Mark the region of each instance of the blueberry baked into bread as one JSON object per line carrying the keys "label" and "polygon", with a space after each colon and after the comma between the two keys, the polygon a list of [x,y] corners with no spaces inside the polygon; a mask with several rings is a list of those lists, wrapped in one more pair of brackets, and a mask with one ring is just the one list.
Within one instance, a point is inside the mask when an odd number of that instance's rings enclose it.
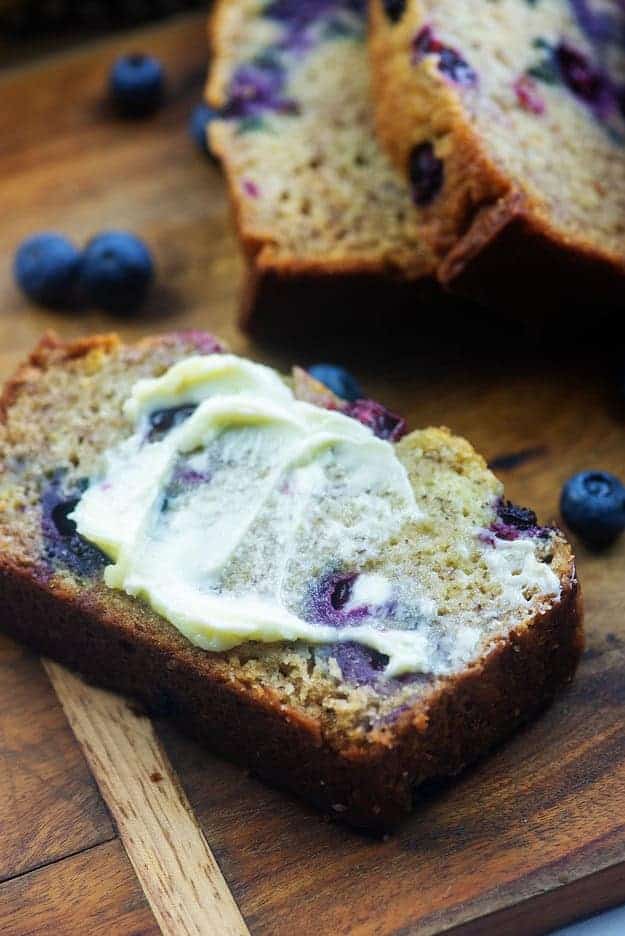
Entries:
{"label": "blueberry baked into bread", "polygon": [[528,296],[543,307],[549,297],[622,303],[625,288],[625,7],[620,0],[476,0],[464,4],[449,0],[371,0],[371,51],[377,131],[397,166],[410,179],[414,201],[423,211],[424,235],[440,261],[440,281],[489,301],[525,303]]}
{"label": "blueberry baked into bread", "polygon": [[412,203],[408,184],[375,140],[370,97],[365,0],[219,0],[211,20],[210,37],[213,54],[207,99],[223,116],[210,122],[210,149],[220,158],[226,174],[240,237],[249,263],[249,283],[244,305],[244,320],[261,317],[268,303],[274,317],[277,303],[300,306],[311,296],[317,307],[337,306],[345,295],[355,302],[354,289],[359,290],[358,306],[389,300],[394,282],[396,297],[408,295],[411,306],[417,305],[422,293],[431,294],[435,261],[421,238],[418,213]]}
{"label": "blueberry baked into bread", "polygon": [[129,694],[267,780],[362,828],[378,832],[392,827],[409,809],[423,780],[455,773],[540,710],[573,675],[583,642],[580,600],[572,551],[558,530],[539,526],[533,512],[506,502],[501,485],[467,442],[440,428],[407,433],[404,421],[370,399],[344,402],[297,368],[288,380],[269,368],[226,353],[212,337],[184,331],[124,345],[112,334],[66,344],[47,336],[3,391],[0,430],[0,599],[2,629],[36,650],[80,671],[87,679]]}

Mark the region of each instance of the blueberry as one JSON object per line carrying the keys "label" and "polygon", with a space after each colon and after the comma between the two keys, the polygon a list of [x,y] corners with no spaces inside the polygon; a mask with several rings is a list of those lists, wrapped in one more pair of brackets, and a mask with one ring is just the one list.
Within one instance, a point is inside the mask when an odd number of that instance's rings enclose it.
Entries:
{"label": "blueberry", "polygon": [[339,578],[335,581],[330,594],[330,602],[333,609],[340,612],[348,603],[351,597],[354,582],[356,578],[356,574],[350,574]]}
{"label": "blueberry", "polygon": [[363,396],[363,393],[359,384],[355,377],[346,369],[338,365],[319,363],[310,367],[308,371],[311,376],[323,384],[338,396],[345,400],[353,401]]}
{"label": "blueberry", "polygon": [[219,116],[218,112],[214,110],[204,103],[199,103],[193,110],[189,122],[189,134],[201,151],[216,161],[216,158],[210,148],[208,138],[208,129],[210,122]]}
{"label": "blueberry", "polygon": [[565,42],[561,42],[555,50],[555,58],[563,82],[571,91],[600,117],[608,117],[614,106],[618,106],[618,92],[608,75],[598,67],[592,64],[584,54]]}
{"label": "blueberry", "polygon": [[454,48],[445,45],[435,36],[431,27],[425,25],[415,37],[412,43],[412,54],[411,59],[413,64],[417,64],[425,56],[431,54],[438,56],[438,70],[450,80],[459,85],[468,86],[476,84],[477,80],[477,74],[458,52]]}
{"label": "blueberry", "polygon": [[70,491],[64,488],[64,470],[60,469],[42,491],[41,502],[41,529],[43,540],[43,552],[42,557],[48,567],[53,568],[59,565],[70,569],[77,574],[87,576],[98,574],[108,562],[107,558],[98,548],[82,538],[77,532],[75,523],[69,516],[75,508],[88,483],[85,478],[75,482]]}
{"label": "blueberry", "polygon": [[133,312],[143,301],[154,275],[154,265],[150,252],[141,240],[129,232],[109,231],[96,236],[86,245],[80,265],[79,285],[87,301],[94,306],[112,312],[121,314]]}
{"label": "blueberry", "polygon": [[35,235],[24,241],[18,248],[14,263],[14,274],[19,285],[26,295],[35,301],[50,306],[68,305],[74,297],[74,292],[78,271],[80,255],[76,247],[66,238],[56,233],[47,232]]}
{"label": "blueberry", "polygon": [[164,69],[160,62],[152,56],[136,53],[119,58],[112,67],[109,76],[109,89],[112,100],[119,112],[125,116],[136,117],[146,116],[155,112],[162,102],[164,90]]}
{"label": "blueberry", "polygon": [[76,532],[76,524],[69,516],[77,506],[80,501],[77,498],[61,501],[54,506],[51,511],[51,519],[56,529],[60,536],[65,537],[73,536]]}
{"label": "blueberry", "polygon": [[452,81],[459,85],[468,86],[474,85],[477,80],[477,74],[455,49],[447,47],[440,51],[439,66],[439,70]]}
{"label": "blueberry", "polygon": [[417,206],[424,206],[430,203],[439,192],[443,184],[444,176],[444,165],[442,160],[436,157],[432,142],[424,142],[413,147],[409,160],[409,175],[412,188],[413,200]]}
{"label": "blueberry", "polygon": [[406,9],[406,0],[382,0],[384,10],[389,20],[393,23],[399,22]]}
{"label": "blueberry", "polygon": [[197,407],[196,404],[184,404],[179,406],[160,409],[154,411],[150,414],[149,419],[150,430],[148,436],[149,441],[158,441],[164,437],[170,430],[180,425],[193,414]]}
{"label": "blueberry", "polygon": [[407,432],[407,425],[405,420],[382,405],[373,400],[367,399],[358,399],[347,406],[344,410],[345,414],[357,420],[369,428],[379,438],[393,442],[399,441]]}
{"label": "blueberry", "polygon": [[529,508],[523,507],[515,504],[509,501],[501,500],[497,508],[497,513],[501,521],[505,524],[514,527],[519,530],[528,530],[537,527],[537,517],[535,512]]}
{"label": "blueberry", "polygon": [[298,107],[296,102],[283,96],[286,79],[285,67],[274,58],[261,56],[252,62],[240,65],[233,74],[228,93],[228,102],[223,111],[224,116],[238,119],[258,117],[267,111],[289,114],[297,113]]}
{"label": "blueberry", "polygon": [[613,542],[625,528],[625,486],[615,475],[602,471],[584,471],[571,477],[563,487],[560,504],[561,513],[568,526],[590,545],[597,547],[606,546]]}
{"label": "blueberry", "polygon": [[349,642],[332,646],[332,655],[338,663],[343,679],[348,682],[357,685],[374,685],[379,679],[388,662],[388,657],[374,650],[356,643]]}

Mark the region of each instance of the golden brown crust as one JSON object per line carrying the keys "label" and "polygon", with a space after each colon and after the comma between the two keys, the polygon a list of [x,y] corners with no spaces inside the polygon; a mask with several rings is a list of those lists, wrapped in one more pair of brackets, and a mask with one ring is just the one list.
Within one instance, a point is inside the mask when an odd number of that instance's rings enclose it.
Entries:
{"label": "golden brown crust", "polygon": [[486,303],[498,303],[502,309],[525,314],[533,308],[558,310],[558,305],[564,302],[576,305],[621,306],[625,287],[625,268],[616,260],[604,255],[590,245],[563,248],[561,240],[527,210],[526,200],[520,192],[511,192],[508,196],[478,212],[465,236],[461,238],[449,252],[439,267],[438,275],[442,284],[451,290]]}
{"label": "golden brown crust", "polygon": [[320,310],[322,310],[326,329],[336,334],[353,327],[356,317],[362,329],[379,320],[387,323],[391,312],[400,322],[403,315],[414,316],[424,309],[431,310],[432,306],[440,310],[450,301],[432,276],[415,283],[395,277],[361,271],[338,273],[306,273],[265,270],[250,263],[240,306],[240,325],[247,330],[278,334],[293,333],[304,335],[318,331]]}
{"label": "golden brown crust", "polygon": [[107,353],[120,345],[119,335],[112,333],[96,335],[65,342],[52,330],[47,330],[25,362],[19,365],[16,371],[5,384],[0,395],[0,420],[4,419],[7,411],[24,387],[39,377],[51,363],[82,357],[92,352],[100,351]]}
{"label": "golden brown crust", "polygon": [[[553,565],[562,571],[562,595],[558,603],[504,640],[498,641],[486,657],[457,676],[438,680],[417,703],[376,726],[358,741],[324,731],[321,721],[284,703],[273,690],[260,684],[241,681],[228,665],[216,665],[213,656],[193,646],[164,620],[158,627],[151,623],[138,603],[122,602],[112,595],[106,605],[90,588],[78,589],[61,578],[38,575],[36,563],[22,563],[0,556],[0,628],[33,648],[81,672],[87,679],[137,698],[156,714],[167,714],[218,752],[248,766],[268,781],[311,801],[328,812],[369,831],[381,832],[393,827],[410,809],[414,790],[426,779],[455,773],[540,710],[573,675],[583,644],[581,600],[573,560],[563,540]],[[115,336],[101,336],[65,345],[54,336],[47,336],[8,387],[7,405],[51,364],[118,346]],[[168,335],[140,342],[142,347],[170,340]]]}
{"label": "golden brown crust", "polygon": [[482,662],[459,676],[442,681],[424,701],[399,718],[394,733],[385,732],[369,746],[337,750],[323,738],[317,721],[277,704],[272,693],[258,687],[254,689],[220,677],[199,653],[184,653],[138,628],[131,639],[115,616],[106,619],[62,593],[34,580],[26,571],[0,562],[1,628],[33,649],[81,672],[89,681],[126,693],[144,704],[153,714],[173,717],[180,727],[208,744],[214,750],[246,766],[267,781],[315,803],[318,807],[360,828],[379,834],[393,828],[411,809],[414,794],[423,780],[455,774],[541,710],[572,677],[583,647],[581,598],[573,569],[560,602],[526,628],[497,645]]}

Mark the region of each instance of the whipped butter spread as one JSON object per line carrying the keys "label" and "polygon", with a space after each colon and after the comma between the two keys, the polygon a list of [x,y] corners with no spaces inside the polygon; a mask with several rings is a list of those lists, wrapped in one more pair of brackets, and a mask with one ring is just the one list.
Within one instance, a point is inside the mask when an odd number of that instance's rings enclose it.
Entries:
{"label": "whipped butter spread", "polygon": [[[104,570],[107,585],[144,599],[195,644],[211,651],[224,651],[246,641],[358,642],[389,656],[388,675],[423,668],[427,649],[421,632],[383,627],[380,621],[392,603],[393,584],[382,575],[365,571],[356,577],[344,610],[349,626],[339,627],[314,621],[312,592],[337,569],[361,569],[380,556],[405,523],[420,518],[406,473],[390,443],[376,438],[369,429],[343,414],[298,401],[276,372],[230,354],[191,357],[171,367],[161,378],[137,382],[124,409],[137,427],[133,435],[105,456],[103,472],[82,497],[72,516],[81,535],[101,548],[114,562]],[[159,438],[150,440],[150,415],[159,410],[196,404],[190,416]]]}
{"label": "whipped butter spread", "polygon": [[[107,585],[144,600],[196,645],[210,651],[225,651],[247,641],[271,642],[300,640],[310,644],[359,643],[388,657],[385,676],[433,670],[436,606],[415,581],[394,578],[393,551],[403,531],[424,521],[404,468],[391,445],[352,418],[296,399],[281,377],[271,369],[226,353],[186,358],[157,378],[137,381],[124,408],[135,429],[127,440],[105,453],[101,472],[83,495],[72,515],[79,533],[112,559],[104,574]],[[519,582],[539,579],[543,592],[553,592],[557,578],[520,541],[492,551],[493,570],[518,597]],[[478,647],[480,631],[467,626],[456,629],[456,653],[470,659]]]}

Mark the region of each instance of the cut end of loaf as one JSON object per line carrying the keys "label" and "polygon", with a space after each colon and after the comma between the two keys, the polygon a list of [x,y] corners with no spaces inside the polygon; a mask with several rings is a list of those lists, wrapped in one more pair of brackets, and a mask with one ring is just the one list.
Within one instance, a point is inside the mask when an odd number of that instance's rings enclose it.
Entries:
{"label": "cut end of loaf", "polygon": [[250,1],[218,4],[209,32],[214,53],[209,84],[210,103],[220,108],[223,118],[211,124],[211,145],[223,163],[243,244],[256,269],[286,276],[398,275],[412,280],[433,274],[432,258],[420,235],[419,222],[406,185],[377,144],[373,131],[365,37],[365,5],[341,0],[329,4],[307,5],[305,11]]}
{"label": "cut end of loaf", "polygon": [[397,166],[408,176],[424,216],[424,236],[441,260],[440,279],[452,287],[490,301],[505,300],[505,288],[496,287],[500,271],[503,287],[509,287],[509,274],[525,260],[548,298],[585,295],[592,300],[614,301],[625,271],[623,243],[625,208],[625,121],[619,90],[625,76],[625,58],[620,40],[624,21],[623,8],[615,1],[596,13],[580,14],[577,6],[562,0],[548,7],[507,0],[460,11],[453,0],[409,0],[398,18],[389,17],[381,0],[372,5],[372,64],[378,133]]}

